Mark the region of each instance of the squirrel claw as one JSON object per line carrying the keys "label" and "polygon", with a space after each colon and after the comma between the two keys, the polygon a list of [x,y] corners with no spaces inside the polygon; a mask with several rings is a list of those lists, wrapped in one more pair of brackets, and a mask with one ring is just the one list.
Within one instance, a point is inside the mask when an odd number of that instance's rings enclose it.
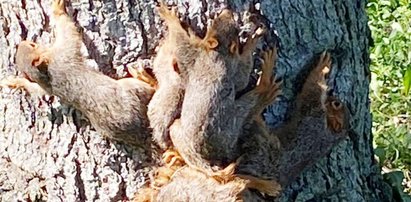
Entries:
{"label": "squirrel claw", "polygon": [[27,82],[29,82],[28,80],[21,78],[16,78],[10,77],[5,79],[1,81],[0,82],[0,87],[4,88],[19,89],[26,89]]}
{"label": "squirrel claw", "polygon": [[213,178],[217,181],[222,184],[224,184],[234,179],[235,175],[234,174],[237,163],[232,163],[222,170],[216,172],[210,173],[208,175]]}
{"label": "squirrel claw", "polygon": [[177,166],[181,166],[185,164],[183,159],[177,151],[170,149],[166,151],[165,151],[163,155],[163,160],[167,167],[172,168],[170,167]]}
{"label": "squirrel claw", "polygon": [[155,88],[157,87],[157,80],[147,72],[144,68],[140,67],[135,68],[133,67],[128,67],[128,71],[132,77],[142,81],[146,83]]}
{"label": "squirrel claw", "polygon": [[174,7],[170,10],[164,2],[161,2],[159,7],[157,9],[160,17],[168,23],[172,21],[178,21],[176,22],[180,23],[179,20],[177,13],[178,13],[176,8]]}
{"label": "squirrel claw", "polygon": [[56,16],[60,16],[66,14],[65,5],[65,4],[64,0],[53,0],[52,7],[53,15]]}

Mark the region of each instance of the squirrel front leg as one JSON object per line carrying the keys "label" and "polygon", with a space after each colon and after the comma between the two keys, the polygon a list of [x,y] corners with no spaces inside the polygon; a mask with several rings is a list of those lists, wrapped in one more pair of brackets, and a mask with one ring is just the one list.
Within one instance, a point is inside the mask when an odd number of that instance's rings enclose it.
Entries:
{"label": "squirrel front leg", "polygon": [[55,22],[55,33],[56,37],[53,45],[53,49],[61,54],[66,53],[73,58],[80,58],[81,56],[80,50],[82,42],[82,38],[75,25],[73,21],[67,13],[65,7],[65,0],[53,0],[52,7],[52,16]]}
{"label": "squirrel front leg", "polygon": [[321,102],[325,115],[325,119],[326,127],[331,131],[335,133],[339,133],[347,126],[348,122],[348,111],[346,107],[342,102],[332,95],[332,90],[330,90],[326,84],[326,77],[331,70],[331,58],[329,53],[324,52],[320,58],[320,61],[315,70],[318,78],[317,85],[322,89],[321,98]]}
{"label": "squirrel front leg", "polygon": [[25,78],[11,78],[11,77],[0,81],[0,87],[4,88],[21,89],[22,89],[26,91],[30,94],[32,95],[35,94],[40,96],[48,94],[47,92],[36,83],[32,82]]}
{"label": "squirrel front leg", "polygon": [[[196,35],[194,31],[189,27],[187,29],[184,29],[179,18],[177,14],[177,9],[178,8],[174,7],[170,10],[168,9],[166,4],[163,2],[161,2],[159,7],[158,10],[160,17],[164,21],[168,28],[168,37],[172,43],[180,44],[178,45],[181,46],[189,46],[193,45],[199,47],[197,46],[201,46],[205,45],[207,47],[205,48],[210,48],[208,43],[204,43],[208,41],[206,40],[208,39],[202,39]],[[217,42],[214,39],[213,37],[213,42]]]}
{"label": "squirrel front leg", "polygon": [[[181,22],[177,15],[177,9],[178,8],[174,7],[170,10],[168,9],[166,4],[163,2],[161,2],[159,7],[158,8],[158,12],[160,17],[165,23],[168,28],[168,34],[169,34],[168,38],[178,41],[189,41],[194,39],[198,39],[193,32],[189,29],[190,34],[182,27]],[[190,40],[190,35],[195,38],[191,39]]]}
{"label": "squirrel front leg", "polygon": [[294,119],[304,116],[317,114],[318,117],[322,112],[322,96],[326,89],[327,88],[324,77],[328,73],[331,66],[331,57],[329,53],[323,52],[319,58],[313,70],[311,70],[304,83],[301,90],[297,95],[296,100],[296,114]]}
{"label": "squirrel front leg", "polygon": [[255,108],[256,115],[260,115],[266,107],[272,103],[281,93],[281,88],[282,80],[275,77],[273,73],[277,59],[277,48],[273,48],[268,50],[263,53],[262,72],[261,76],[257,82],[257,85],[255,89],[259,95],[259,99],[258,103]]}
{"label": "squirrel front leg", "polygon": [[236,104],[238,109],[238,114],[248,114],[245,116],[242,117],[259,117],[264,109],[275,100],[277,96],[281,94],[281,88],[282,80],[276,78],[273,74],[273,72],[277,58],[277,48],[273,48],[263,53],[262,66],[262,72],[260,77],[255,88],[249,92],[245,94],[236,100]]}
{"label": "squirrel front leg", "polygon": [[257,43],[260,37],[265,33],[265,29],[263,28],[258,28],[255,32],[255,33],[251,35],[243,46],[241,53],[239,55],[239,60],[238,69],[236,75],[235,86],[236,92],[238,92],[246,88],[248,84],[251,71],[254,65],[254,61],[252,55],[256,48]]}

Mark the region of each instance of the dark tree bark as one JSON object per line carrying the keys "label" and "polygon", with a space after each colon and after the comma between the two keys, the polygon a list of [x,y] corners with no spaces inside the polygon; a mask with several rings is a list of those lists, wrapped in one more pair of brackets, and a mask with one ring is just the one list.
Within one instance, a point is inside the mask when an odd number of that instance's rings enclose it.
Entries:
{"label": "dark tree bark", "polygon": [[[305,171],[289,186],[285,188],[279,201],[340,201],[388,201],[392,198],[381,179],[378,166],[374,163],[371,129],[371,118],[368,95],[369,89],[369,49],[370,37],[365,10],[365,1],[310,1],[298,0],[273,2],[267,0],[260,3],[261,12],[277,31],[280,43],[277,74],[284,78],[284,87],[282,99],[267,110],[265,115],[267,123],[272,127],[281,124],[289,114],[300,80],[298,76],[313,56],[325,50],[330,51],[333,57],[333,70],[330,83],[336,94],[347,106],[351,115],[349,136],[337,146],[333,148],[330,154]],[[138,188],[143,185],[151,165],[150,158],[144,152],[133,150],[123,145],[104,140],[100,135],[90,128],[74,109],[59,103],[58,98],[29,96],[24,92],[1,89],[0,112],[0,201],[34,200],[65,201],[114,201],[131,199]],[[148,63],[153,57],[160,38],[162,27],[154,11],[155,3],[151,1],[133,1],[119,0],[99,1],[75,0],[68,4],[68,12],[83,30],[83,39],[90,68],[96,68],[113,77],[121,77],[125,75],[124,67],[142,59]],[[49,23],[50,1],[20,1],[0,1],[0,51],[0,79],[16,74],[14,59],[17,44],[24,39],[46,44],[51,41],[51,28]],[[201,31],[206,23],[206,15],[227,4],[222,4],[217,1],[179,1],[179,12],[187,12],[191,24]],[[229,6],[240,13],[248,8],[249,1],[228,1]]]}

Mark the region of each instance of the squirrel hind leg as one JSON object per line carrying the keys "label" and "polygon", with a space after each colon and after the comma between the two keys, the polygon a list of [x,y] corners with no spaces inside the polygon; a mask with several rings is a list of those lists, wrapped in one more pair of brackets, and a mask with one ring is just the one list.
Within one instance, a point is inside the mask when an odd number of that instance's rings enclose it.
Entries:
{"label": "squirrel hind leg", "polygon": [[279,195],[282,189],[280,184],[277,181],[273,180],[269,180],[263,179],[249,175],[237,175],[238,177],[247,181],[246,188],[258,190],[260,193],[268,195],[272,197],[275,197]]}
{"label": "squirrel hind leg", "polygon": [[212,173],[207,174],[218,182],[222,184],[225,184],[234,179],[234,174],[237,164],[235,161],[234,163],[232,163],[222,170],[217,171]]}

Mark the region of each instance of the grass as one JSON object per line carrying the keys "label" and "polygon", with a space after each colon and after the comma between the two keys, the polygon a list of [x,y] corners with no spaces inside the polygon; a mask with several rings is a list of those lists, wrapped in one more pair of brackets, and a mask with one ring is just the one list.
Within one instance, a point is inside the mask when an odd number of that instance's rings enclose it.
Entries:
{"label": "grass", "polygon": [[367,6],[367,10],[369,18],[369,24],[374,42],[374,45],[371,50],[371,67],[372,75],[370,97],[372,101],[371,109],[373,116],[373,129],[375,154],[378,158],[383,171],[384,177],[387,181],[393,185],[393,192],[399,192],[405,201],[411,200],[403,191],[403,190],[411,196],[411,96],[409,92],[411,83],[411,4],[410,0],[369,0]]}

